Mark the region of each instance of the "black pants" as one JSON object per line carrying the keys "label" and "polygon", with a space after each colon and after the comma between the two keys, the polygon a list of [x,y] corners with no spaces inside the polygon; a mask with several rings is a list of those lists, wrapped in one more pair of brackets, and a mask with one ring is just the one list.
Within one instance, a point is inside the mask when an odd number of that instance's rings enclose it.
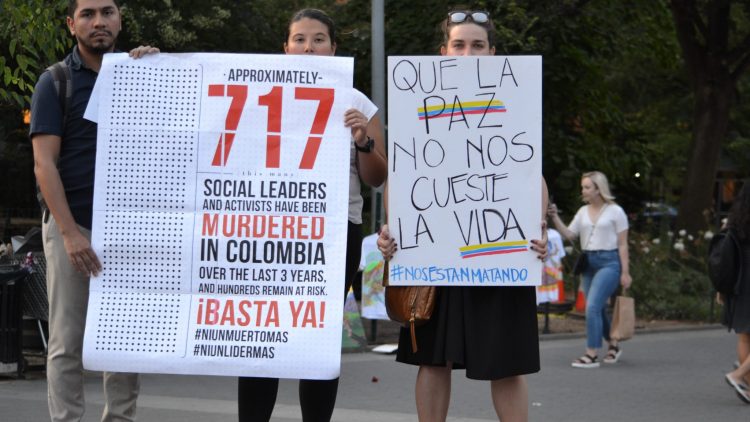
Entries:
{"label": "black pants", "polygon": [[[267,378],[239,377],[238,382],[238,414],[240,422],[269,422],[276,401],[279,381],[277,378]],[[326,422],[330,421],[335,404],[339,380],[339,378],[329,380],[299,380],[299,398],[304,422]],[[346,257],[345,287],[344,294],[346,296],[356,275],[360,263],[362,236],[361,225],[351,223],[348,223]]]}

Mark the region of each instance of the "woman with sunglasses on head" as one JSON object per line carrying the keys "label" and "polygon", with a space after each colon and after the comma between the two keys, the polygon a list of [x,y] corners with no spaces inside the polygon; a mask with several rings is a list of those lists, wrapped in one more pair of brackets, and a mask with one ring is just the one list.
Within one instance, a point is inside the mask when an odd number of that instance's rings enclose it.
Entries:
{"label": "woman with sunglasses on head", "polygon": [[614,202],[606,176],[602,172],[594,171],[582,174],[581,185],[581,196],[586,205],[580,208],[569,225],[565,225],[560,218],[555,204],[550,205],[548,214],[557,230],[567,239],[572,240],[580,236],[582,253],[586,255],[587,263],[583,272],[583,288],[586,298],[586,323],[587,343],[584,355],[572,362],[572,366],[578,368],[597,368],[601,365],[598,360],[598,351],[602,346],[602,338],[608,342],[608,350],[603,360],[606,363],[616,363],[622,354],[618,343],[610,338],[610,322],[607,313],[607,302],[621,284],[625,290],[630,287],[632,281],[629,271],[628,232],[628,221],[624,210]]}
{"label": "woman with sunglasses on head", "polygon": [[[465,369],[467,378],[490,381],[491,395],[496,414],[503,422],[528,420],[528,395],[526,382],[523,375],[538,372],[540,368],[536,311],[536,295],[534,287],[438,287],[437,300],[433,315],[425,325],[416,328],[417,353],[412,351],[410,329],[401,328],[396,361],[419,366],[415,391],[419,421],[445,421],[449,409],[452,369]],[[450,13],[441,25],[444,38],[440,51],[441,55],[452,56],[479,55],[494,55],[494,26],[487,11],[456,11]],[[385,225],[378,239],[378,246],[385,259],[390,259],[398,247]],[[542,260],[547,256],[546,223],[542,222],[543,240],[532,240],[532,249]],[[546,184],[542,178],[542,213],[547,209],[547,191]]]}
{"label": "woman with sunglasses on head", "polygon": [[[360,179],[370,186],[378,186],[383,183],[387,174],[387,162],[381,124],[377,114],[377,107],[362,93],[353,89],[351,108],[343,116],[344,125],[351,128],[352,139],[350,144],[349,177],[349,220],[347,238],[345,285],[344,296],[349,289],[356,274],[360,260],[362,236],[362,211],[363,201],[360,191]],[[285,54],[307,54],[325,56],[333,56],[336,50],[334,21],[322,11],[315,9],[303,9],[294,14],[288,26],[288,32],[284,48]],[[275,378],[262,378],[240,377],[238,383],[238,413],[240,422],[269,421],[276,401],[279,380]],[[338,382],[338,378],[331,380],[299,380],[299,397],[303,421],[322,422],[331,420],[337,394]]]}

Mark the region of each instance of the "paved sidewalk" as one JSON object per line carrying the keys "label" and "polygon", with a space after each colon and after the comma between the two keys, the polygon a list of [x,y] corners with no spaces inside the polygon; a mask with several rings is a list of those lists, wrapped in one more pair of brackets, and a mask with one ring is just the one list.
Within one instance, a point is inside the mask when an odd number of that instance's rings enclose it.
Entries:
{"label": "paved sidewalk", "polygon": [[[641,421],[750,421],[750,407],[741,402],[722,379],[735,357],[735,336],[715,327],[706,329],[670,330],[648,334],[641,332],[625,344],[621,363],[592,370],[571,369],[570,360],[581,354],[583,343],[581,336],[541,341],[542,371],[528,377],[531,421],[585,422],[590,421],[624,422]],[[416,421],[413,387],[416,374],[416,367],[394,363],[394,356],[369,353],[349,353],[342,356],[342,375],[334,421],[380,422]],[[236,421],[236,379],[231,377],[181,376],[148,374],[143,376],[138,420],[163,422]],[[31,372],[29,380],[0,379],[0,421],[47,421],[46,400],[46,383],[41,372]],[[454,371],[449,421],[475,422],[496,420],[489,395],[489,383],[467,380],[462,371]],[[300,421],[295,380],[282,380],[272,421],[277,422]],[[90,372],[86,377],[86,395],[89,406],[84,422],[97,422],[103,403],[100,377]]]}

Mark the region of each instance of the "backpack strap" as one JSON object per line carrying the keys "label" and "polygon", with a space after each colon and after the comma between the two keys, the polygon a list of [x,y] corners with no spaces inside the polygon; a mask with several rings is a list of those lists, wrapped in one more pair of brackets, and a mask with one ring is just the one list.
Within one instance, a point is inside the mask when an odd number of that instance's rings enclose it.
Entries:
{"label": "backpack strap", "polygon": [[738,296],[741,292],[742,283],[744,270],[743,260],[743,252],[742,246],[737,235],[733,233],[732,229],[728,229],[727,236],[733,243],[737,257],[738,262],[737,275],[737,280],[734,285],[733,290],[735,296]]}
{"label": "backpack strap", "polygon": [[[52,65],[47,68],[53,78],[54,88],[57,94],[60,107],[62,114],[62,125],[60,126],[64,135],[67,126],[69,113],[71,105],[73,88],[72,85],[72,74],[69,66],[62,60]],[[37,199],[40,205],[44,223],[48,221],[50,213],[42,194],[37,183],[36,189],[37,191]]]}
{"label": "backpack strap", "polygon": [[54,86],[57,93],[59,102],[63,117],[62,128],[64,133],[68,119],[69,111],[72,99],[72,76],[70,68],[64,60],[56,63],[46,69],[50,71],[53,78]]}

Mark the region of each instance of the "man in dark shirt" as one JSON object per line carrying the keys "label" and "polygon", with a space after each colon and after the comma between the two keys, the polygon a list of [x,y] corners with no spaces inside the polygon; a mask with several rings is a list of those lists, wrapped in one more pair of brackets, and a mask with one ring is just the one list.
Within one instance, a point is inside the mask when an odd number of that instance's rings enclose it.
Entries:
{"label": "man in dark shirt", "polygon": [[[112,52],[121,27],[120,6],[113,0],[69,0],[67,26],[78,43],[64,60],[71,72],[72,97],[64,110],[59,98],[51,72],[44,73],[38,81],[32,100],[30,135],[33,147],[35,176],[48,208],[43,219],[44,248],[48,266],[49,330],[47,374],[49,410],[52,421],[80,421],[84,413],[82,350],[89,291],[89,277],[102,270],[100,262],[90,243],[92,217],[97,125],[82,118],[105,53]],[[105,407],[102,421],[135,421],[136,402],[139,388],[138,374],[104,372]],[[130,54],[136,56],[159,50],[142,46]]]}

